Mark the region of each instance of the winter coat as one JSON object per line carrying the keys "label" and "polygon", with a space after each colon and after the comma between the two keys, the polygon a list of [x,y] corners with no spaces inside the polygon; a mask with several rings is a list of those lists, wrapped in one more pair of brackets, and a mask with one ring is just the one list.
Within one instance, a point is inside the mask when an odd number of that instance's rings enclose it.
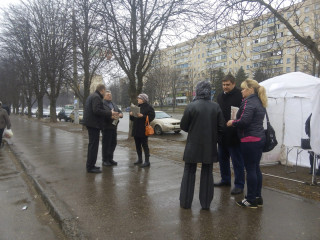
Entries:
{"label": "winter coat", "polygon": [[[223,92],[217,96],[217,101],[223,113],[224,119],[228,122],[231,118],[231,106],[237,107],[239,108],[241,104],[242,100],[242,96],[241,91],[237,88],[236,87],[228,93]],[[235,128],[227,127],[225,124],[224,131],[224,132],[221,143],[227,146],[233,146],[241,143],[240,142],[240,141],[237,134],[237,130]]]}
{"label": "winter coat", "polygon": [[149,122],[153,121],[155,117],[155,112],[152,106],[145,102],[145,103],[138,105],[140,108],[140,113],[143,114],[143,117],[139,118],[131,116],[130,115],[130,120],[133,121],[132,132],[132,136],[135,137],[146,137],[145,132],[145,126],[146,116],[148,116],[149,120]]}
{"label": "winter coat", "polygon": [[6,110],[1,107],[0,108],[0,129],[3,129],[7,127],[9,130],[11,127],[11,123],[9,118],[8,113]]}
{"label": "winter coat", "polygon": [[186,108],[180,123],[181,129],[188,133],[187,141],[184,153],[183,160],[187,163],[199,163],[212,164],[213,162],[217,162],[217,145],[218,139],[222,137],[225,121],[222,112],[218,104],[209,100],[199,99],[189,104]]}
{"label": "winter coat", "polygon": [[97,91],[96,91],[88,97],[86,101],[84,109],[83,124],[84,125],[88,127],[102,129],[104,119],[108,118],[110,119],[112,115],[112,111],[104,109],[102,100],[103,96]]}
{"label": "winter coat", "polygon": [[[105,118],[103,121],[103,129],[116,129],[119,122],[115,126],[113,123],[114,119],[110,118]],[[111,101],[111,103],[113,106],[113,108],[110,108],[108,104],[108,101],[107,100],[103,100],[103,105],[105,110],[110,111],[113,109],[114,112],[122,113],[122,112],[118,107],[116,104]]]}
{"label": "winter coat", "polygon": [[240,108],[237,114],[237,119],[232,122],[233,126],[237,127],[238,133],[239,138],[242,139],[246,137],[256,137],[261,139],[261,140],[265,139],[265,134],[263,124],[264,119],[266,114],[266,110],[263,106],[262,103],[257,94],[253,94],[242,100]]}

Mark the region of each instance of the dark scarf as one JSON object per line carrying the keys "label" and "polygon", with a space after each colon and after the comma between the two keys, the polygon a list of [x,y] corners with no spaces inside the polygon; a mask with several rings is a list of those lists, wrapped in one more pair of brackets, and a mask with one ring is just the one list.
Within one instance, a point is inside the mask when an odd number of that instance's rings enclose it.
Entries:
{"label": "dark scarf", "polygon": [[195,96],[194,101],[201,99],[207,100],[211,100],[211,86],[209,82],[207,81],[202,81],[198,83],[196,87],[196,98]]}

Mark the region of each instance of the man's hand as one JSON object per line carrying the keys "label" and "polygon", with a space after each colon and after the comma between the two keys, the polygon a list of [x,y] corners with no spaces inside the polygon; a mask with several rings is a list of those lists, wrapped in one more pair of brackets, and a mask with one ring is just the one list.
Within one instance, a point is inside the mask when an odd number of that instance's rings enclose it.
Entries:
{"label": "man's hand", "polygon": [[133,116],[133,113],[132,112],[128,113],[131,115],[129,116]]}
{"label": "man's hand", "polygon": [[227,123],[228,128],[229,127],[230,127],[234,126],[232,124],[233,120],[229,120]]}
{"label": "man's hand", "polygon": [[119,117],[119,113],[112,110],[112,119],[118,119]]}
{"label": "man's hand", "polygon": [[123,118],[123,113],[119,113],[119,118]]}
{"label": "man's hand", "polygon": [[138,118],[142,118],[143,116],[144,115],[140,113],[136,116],[138,116]]}

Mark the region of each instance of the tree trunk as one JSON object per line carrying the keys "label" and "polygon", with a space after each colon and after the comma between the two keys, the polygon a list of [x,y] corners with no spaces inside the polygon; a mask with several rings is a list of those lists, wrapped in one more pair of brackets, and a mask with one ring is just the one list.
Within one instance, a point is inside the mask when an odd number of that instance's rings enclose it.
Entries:
{"label": "tree trunk", "polygon": [[37,118],[40,119],[43,117],[43,96],[41,97],[37,96],[38,109],[38,113]]}
{"label": "tree trunk", "polygon": [[56,97],[51,97],[50,100],[50,122],[57,122],[56,109],[56,99],[57,101]]}

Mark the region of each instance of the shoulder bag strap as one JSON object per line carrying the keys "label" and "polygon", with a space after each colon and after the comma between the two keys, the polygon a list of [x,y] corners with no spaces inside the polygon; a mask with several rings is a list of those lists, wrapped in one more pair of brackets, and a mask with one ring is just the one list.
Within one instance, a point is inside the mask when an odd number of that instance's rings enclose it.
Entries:
{"label": "shoulder bag strap", "polygon": [[148,126],[149,124],[149,119],[147,114],[145,125]]}

